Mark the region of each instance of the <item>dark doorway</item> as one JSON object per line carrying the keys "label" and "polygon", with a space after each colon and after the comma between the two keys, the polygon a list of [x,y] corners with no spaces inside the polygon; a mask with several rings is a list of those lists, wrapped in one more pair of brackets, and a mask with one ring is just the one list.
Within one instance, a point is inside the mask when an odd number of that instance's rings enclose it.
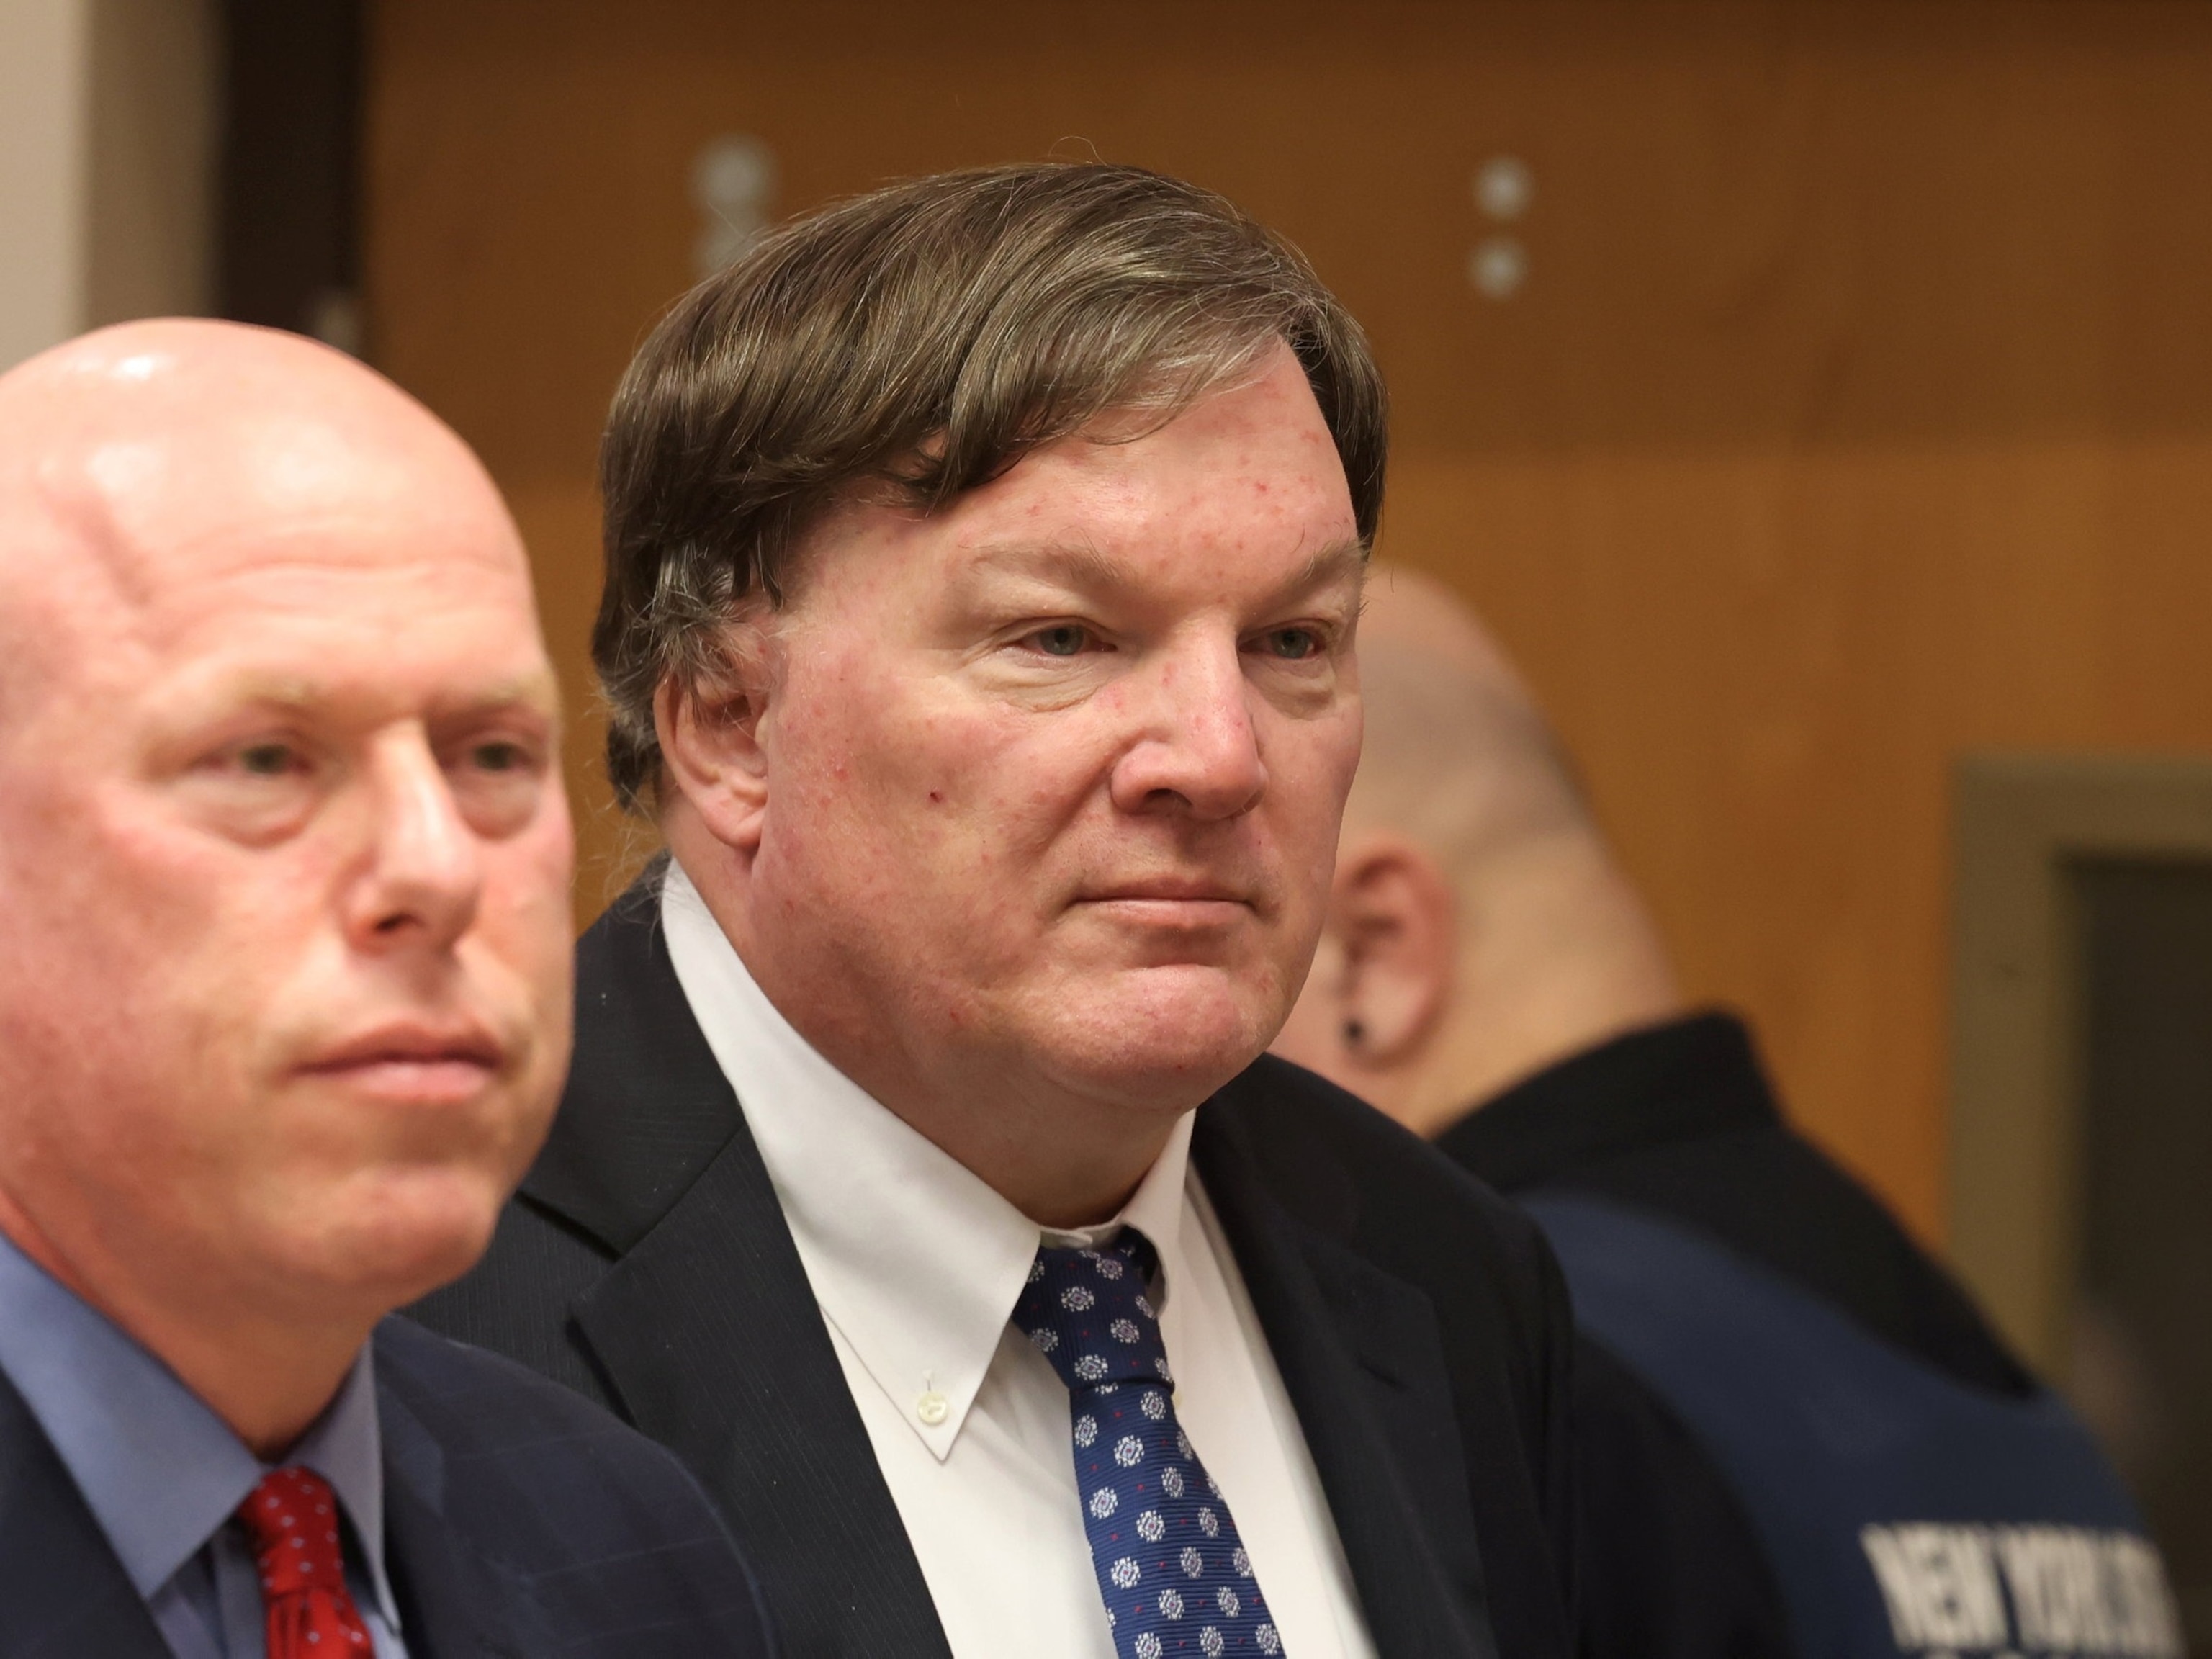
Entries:
{"label": "dark doorway", "polygon": [[2165,1551],[2192,1655],[2212,1655],[2212,861],[2096,859],[2070,867],[2080,923],[2082,1013],[2080,1268],[2072,1370],[2072,1389],[2144,1504],[2151,1530]]}
{"label": "dark doorway", "polygon": [[222,149],[219,250],[219,310],[225,317],[310,334],[359,356],[366,344],[360,297],[360,139],[364,29],[363,0],[228,0],[223,9],[226,125]]}

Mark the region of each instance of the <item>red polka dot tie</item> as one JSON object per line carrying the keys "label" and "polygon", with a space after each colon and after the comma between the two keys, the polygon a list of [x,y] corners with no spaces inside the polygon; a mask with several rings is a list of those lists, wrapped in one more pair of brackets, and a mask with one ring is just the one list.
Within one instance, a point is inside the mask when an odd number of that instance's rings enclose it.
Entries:
{"label": "red polka dot tie", "polygon": [[333,1655],[372,1653],[371,1638],[345,1583],[339,1515],[334,1494],[325,1479],[304,1468],[292,1467],[268,1474],[237,1511],[255,1547],[266,1614],[267,1659],[327,1659]]}

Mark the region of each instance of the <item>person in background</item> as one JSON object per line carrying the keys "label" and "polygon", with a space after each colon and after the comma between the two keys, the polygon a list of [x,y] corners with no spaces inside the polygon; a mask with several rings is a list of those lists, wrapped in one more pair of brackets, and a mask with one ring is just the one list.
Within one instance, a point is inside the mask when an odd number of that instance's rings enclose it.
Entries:
{"label": "person in background", "polygon": [[1359,330],[1293,250],[1218,196],[1127,167],[1040,163],[916,179],[793,221],[678,303],[643,347],[616,398],[604,453],[609,571],[596,637],[616,787],[657,821],[672,853],[581,943],[578,1066],[553,1133],[482,1267],[420,1310],[441,1328],[544,1366],[684,1452],[752,1553],[794,1653],[1078,1658],[1559,1658],[1571,1644],[1570,1322],[1535,1230],[1426,1148],[1334,1087],[1263,1054],[1307,969],[1360,738],[1355,620],[1383,481],[1384,397]]}
{"label": "person in background", "polygon": [[384,1316],[470,1266],[547,1126],[569,1053],[568,821],[556,770],[558,708],[519,538],[489,479],[459,441],[391,385],[329,349],[270,331],[182,321],[125,325],[68,343],[0,376],[0,1652],[14,1659],[447,1659],[450,1655],[767,1656],[772,1647],[751,1579],[698,1488],[661,1449],[520,1368]]}
{"label": "person in background", "polygon": [[1577,1388],[1583,1650],[1593,1655],[1778,1655],[1820,1659],[1978,1650],[2175,1656],[2179,1640],[2161,1566],[2127,1496],[2071,1412],[2020,1365],[1959,1288],[1865,1190],[1784,1121],[1744,1025],[1724,1013],[1689,1010],[1651,919],[1612,855],[1558,742],[1515,670],[1448,588],[1413,571],[1376,569],[1361,627],[1367,745],[1346,816],[1327,927],[1312,972],[1274,1049],[1361,1094],[1531,1211],[1561,1255],[1585,1342]]}

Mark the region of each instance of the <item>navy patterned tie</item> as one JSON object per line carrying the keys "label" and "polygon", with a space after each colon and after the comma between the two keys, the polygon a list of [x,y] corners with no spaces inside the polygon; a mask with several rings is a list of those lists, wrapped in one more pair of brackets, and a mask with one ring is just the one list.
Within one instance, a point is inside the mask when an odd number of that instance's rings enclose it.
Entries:
{"label": "navy patterned tie", "polygon": [[1228,1508],[1176,1419],[1170,1374],[1155,1310],[1146,1292],[1157,1259],[1148,1240],[1127,1229],[1107,1251],[1042,1247],[1014,1312],[1013,1321],[1048,1358],[1069,1389],[1074,1464],[1090,1546],[1116,1654],[1126,1659],[1167,1659],[1170,1656],[1277,1656],[1284,1650]]}

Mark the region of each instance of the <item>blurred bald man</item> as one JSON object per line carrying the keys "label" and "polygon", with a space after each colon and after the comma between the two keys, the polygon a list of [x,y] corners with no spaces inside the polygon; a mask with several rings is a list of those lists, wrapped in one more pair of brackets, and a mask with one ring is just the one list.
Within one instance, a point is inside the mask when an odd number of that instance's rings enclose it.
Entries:
{"label": "blurred bald man", "polygon": [[0,1654],[106,1659],[765,1653],[769,1647],[750,1579],[696,1486],[668,1455],[552,1384],[385,1315],[471,1266],[547,1127],[570,1045],[569,826],[555,768],[558,708],[517,532],[475,458],[423,409],[350,360],[295,337],[213,323],[158,322],[96,332],[0,375]]}
{"label": "blurred bald man", "polygon": [[1560,1256],[1577,1303],[1583,1650],[1593,1656],[1882,1656],[1940,1650],[2179,1654],[2172,1599],[2132,1504],[2080,1425],[2008,1352],[1961,1291],[1864,1189],[1784,1123],[1743,1025],[1723,1013],[1687,1012],[1655,926],[1613,860],[1560,748],[1520,678],[1449,590],[1413,571],[1376,568],[1361,624],[1366,747],[1346,815],[1325,943],[1276,1050],[1363,1095],[1534,1213]]}

